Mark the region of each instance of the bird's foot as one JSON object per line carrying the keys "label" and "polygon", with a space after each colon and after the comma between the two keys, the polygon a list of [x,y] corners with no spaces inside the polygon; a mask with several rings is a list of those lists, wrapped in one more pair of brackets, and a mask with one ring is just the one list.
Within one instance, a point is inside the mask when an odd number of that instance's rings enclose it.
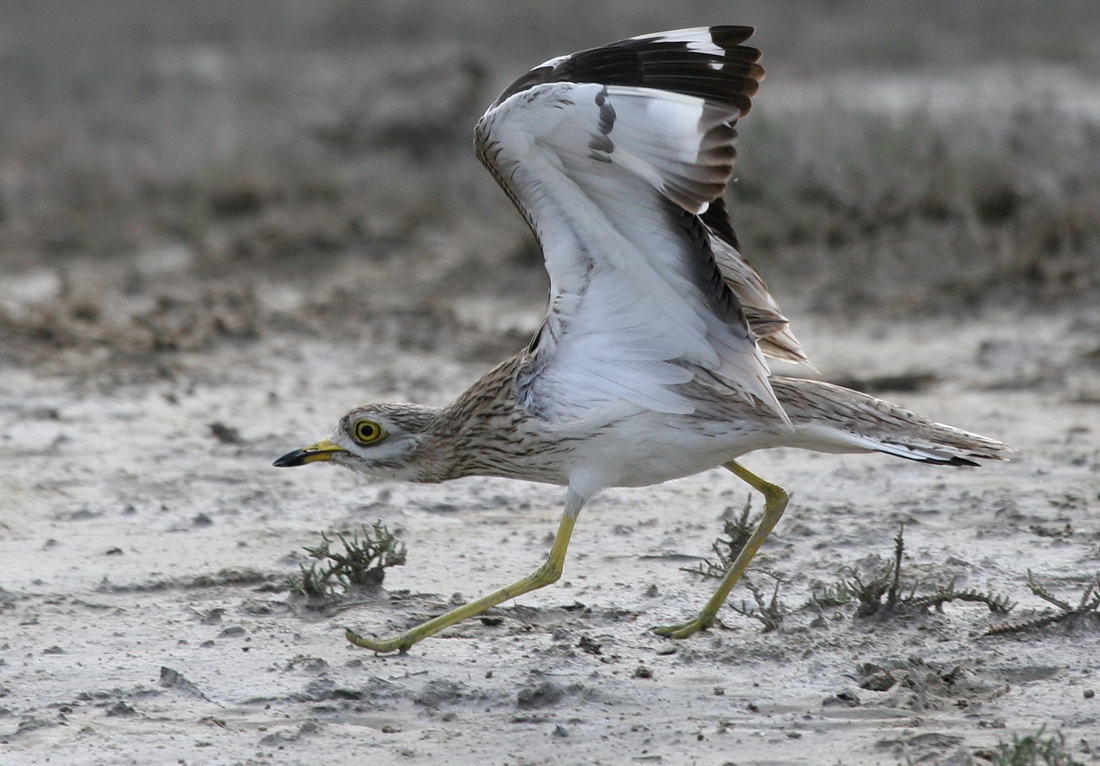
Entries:
{"label": "bird's foot", "polygon": [[398,652],[404,655],[411,645],[416,642],[416,638],[411,637],[408,631],[387,639],[374,639],[364,637],[349,628],[345,628],[345,636],[348,642],[356,646],[368,649],[380,653]]}
{"label": "bird's foot", "polygon": [[672,638],[681,639],[691,636],[700,631],[711,627],[715,621],[715,617],[700,615],[695,618],[685,623],[679,625],[661,626],[652,628],[653,632],[659,635]]}

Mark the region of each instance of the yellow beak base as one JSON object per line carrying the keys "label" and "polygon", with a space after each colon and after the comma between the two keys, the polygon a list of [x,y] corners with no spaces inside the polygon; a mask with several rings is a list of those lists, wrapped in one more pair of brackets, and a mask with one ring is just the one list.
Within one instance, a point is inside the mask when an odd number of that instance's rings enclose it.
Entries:
{"label": "yellow beak base", "polygon": [[307,447],[293,451],[282,456],[272,463],[276,467],[295,467],[314,462],[329,461],[335,454],[346,451],[327,439]]}

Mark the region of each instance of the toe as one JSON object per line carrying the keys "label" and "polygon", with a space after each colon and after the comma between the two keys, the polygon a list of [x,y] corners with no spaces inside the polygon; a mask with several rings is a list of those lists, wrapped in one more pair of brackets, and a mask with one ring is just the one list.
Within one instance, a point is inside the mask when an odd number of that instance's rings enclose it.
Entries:
{"label": "toe", "polygon": [[686,638],[700,631],[710,627],[712,621],[697,618],[683,624],[668,626],[661,626],[652,628],[653,632],[659,635],[672,638],[681,639]]}

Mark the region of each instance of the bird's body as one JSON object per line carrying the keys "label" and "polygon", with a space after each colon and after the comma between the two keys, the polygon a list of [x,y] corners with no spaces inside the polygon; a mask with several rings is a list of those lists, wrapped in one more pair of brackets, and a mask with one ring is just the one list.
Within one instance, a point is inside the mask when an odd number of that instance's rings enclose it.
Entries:
{"label": "bird's body", "polygon": [[[524,351],[492,369],[449,406],[442,408],[379,404],[358,408],[349,413],[338,433],[355,420],[366,418],[382,423],[387,432],[403,427],[394,417],[408,418],[406,427],[422,428],[423,438],[412,453],[389,467],[372,464],[363,471],[375,477],[432,483],[472,476],[490,476],[568,486],[587,499],[606,488],[648,486],[712,469],[757,449],[793,447],[821,452],[842,453],[878,451],[929,463],[967,465],[998,450],[999,442],[933,422],[883,400],[820,381],[774,375],[770,383],[791,422],[789,427],[764,405],[740,400],[699,384],[685,384],[686,393],[698,406],[689,414],[655,412],[624,403],[575,419],[556,421],[535,417],[517,403],[515,391],[528,354]],[[364,463],[338,452],[330,460],[361,471]],[[532,445],[541,445],[533,460]]]}
{"label": "bird's body", "polygon": [[546,318],[530,345],[486,374],[447,408],[392,404],[365,405],[346,414],[330,439],[281,457],[278,467],[327,460],[378,478],[436,482],[468,476],[498,476],[567,486],[566,511],[546,564],[527,578],[389,639],[377,642],[348,632],[354,643],[381,651],[400,649],[502,601],[558,579],[575,519],[588,499],[608,487],[646,486],[724,466],[766,495],[765,519],[698,618],[660,631],[681,638],[707,626],[786,506],[786,493],[742,468],[735,459],[759,448],[794,447],[824,452],[876,451],[927,463],[975,466],[974,458],[1000,459],[1001,442],[935,423],[882,400],[826,383],[771,375],[764,356],[809,364],[805,354],[760,276],[742,256],[721,196],[733,173],[735,122],[747,112],[763,74],[758,51],[740,44],[753,33],[748,27],[709,27],[645,36],[551,60],[513,83],[488,110],[475,129],[477,153],[530,225],[542,247],[551,284]]}

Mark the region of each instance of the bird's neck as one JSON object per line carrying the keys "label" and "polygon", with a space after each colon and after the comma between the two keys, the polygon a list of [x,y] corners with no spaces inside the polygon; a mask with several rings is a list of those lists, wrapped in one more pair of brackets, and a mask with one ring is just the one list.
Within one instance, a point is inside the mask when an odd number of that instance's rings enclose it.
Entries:
{"label": "bird's neck", "polygon": [[443,409],[433,423],[425,440],[425,447],[430,443],[432,475],[446,474],[435,481],[474,475],[514,477],[508,453],[514,432],[528,416],[518,405],[515,394],[515,376],[522,360],[519,354],[489,371],[451,404]]}

